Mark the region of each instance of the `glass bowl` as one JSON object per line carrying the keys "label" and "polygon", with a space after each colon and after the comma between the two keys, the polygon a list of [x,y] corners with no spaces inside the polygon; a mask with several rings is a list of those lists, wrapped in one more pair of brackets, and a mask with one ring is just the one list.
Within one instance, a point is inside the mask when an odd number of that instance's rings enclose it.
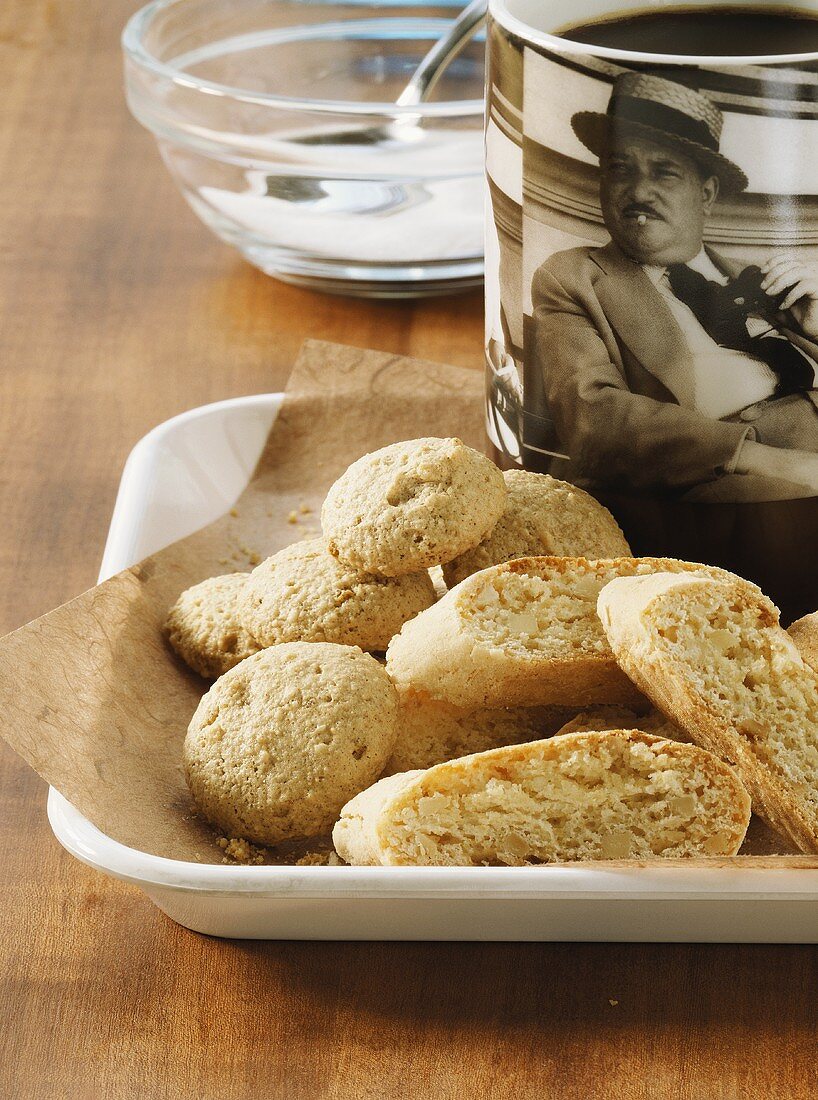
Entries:
{"label": "glass bowl", "polygon": [[263,271],[286,281],[355,296],[406,297],[448,293],[480,284],[483,272],[483,135],[484,35],[469,43],[442,77],[429,102],[416,107],[397,107],[394,102],[424,54],[457,16],[462,4],[316,3],[307,0],[156,0],[132,17],[123,34],[127,99],[133,115],[155,135],[163,159],[185,198],[206,225]]}

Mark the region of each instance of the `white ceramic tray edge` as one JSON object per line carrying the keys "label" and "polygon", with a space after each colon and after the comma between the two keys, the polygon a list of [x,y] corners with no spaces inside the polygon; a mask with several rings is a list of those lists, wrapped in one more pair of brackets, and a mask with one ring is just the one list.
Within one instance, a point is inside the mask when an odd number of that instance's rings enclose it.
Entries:
{"label": "white ceramic tray edge", "polygon": [[[130,848],[101,833],[56,791],[49,790],[48,814],[53,830],[63,846],[83,862],[114,876],[151,890],[206,894],[213,898],[387,899],[492,900],[673,901],[729,902],[786,901],[814,902],[818,897],[818,870],[676,867],[619,869],[579,866],[528,868],[413,868],[241,867],[176,861]],[[134,447],[124,469],[99,580],[133,563],[127,555],[135,494],[143,493],[153,457],[165,438],[186,423],[240,406],[268,411],[271,424],[280,403],[280,395],[262,395],[220,402],[194,409],[157,426]],[[730,938],[714,929],[715,938]]]}

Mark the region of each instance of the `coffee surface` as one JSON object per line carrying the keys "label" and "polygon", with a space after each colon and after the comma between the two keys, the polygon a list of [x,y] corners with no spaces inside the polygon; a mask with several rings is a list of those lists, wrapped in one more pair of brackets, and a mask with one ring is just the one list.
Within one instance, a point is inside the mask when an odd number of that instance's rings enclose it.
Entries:
{"label": "coffee surface", "polygon": [[782,9],[725,7],[713,8],[680,7],[658,10],[627,12],[598,21],[580,24],[557,32],[557,36],[573,41],[615,49],[676,55],[717,56],[750,56],[804,53],[818,50],[818,13],[795,8]]}

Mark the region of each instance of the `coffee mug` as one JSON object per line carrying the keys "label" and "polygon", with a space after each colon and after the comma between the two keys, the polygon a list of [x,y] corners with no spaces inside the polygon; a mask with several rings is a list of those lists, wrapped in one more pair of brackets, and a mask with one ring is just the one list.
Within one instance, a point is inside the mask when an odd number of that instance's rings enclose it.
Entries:
{"label": "coffee mug", "polygon": [[[563,478],[589,491],[612,510],[637,554],[664,555],[721,565],[756,581],[780,604],[786,621],[818,607],[818,53],[759,56],[687,56],[581,43],[557,36],[564,28],[646,10],[643,3],[597,0],[489,0],[486,150],[489,195],[486,242],[486,332],[487,430],[497,461]],[[685,4],[712,14],[719,4]],[[730,1],[727,11],[759,8]]]}

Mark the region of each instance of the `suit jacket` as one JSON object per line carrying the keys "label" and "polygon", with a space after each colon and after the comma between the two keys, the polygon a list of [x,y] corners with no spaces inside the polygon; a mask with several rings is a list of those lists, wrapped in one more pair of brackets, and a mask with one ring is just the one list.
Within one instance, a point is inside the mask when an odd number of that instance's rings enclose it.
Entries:
{"label": "suit jacket", "polygon": [[[629,260],[613,242],[601,248],[582,247],[553,254],[535,273],[532,283],[534,345],[543,376],[545,397],[558,433],[570,457],[566,475],[580,484],[637,490],[662,487],[679,493],[733,473],[742,440],[757,437],[758,427],[740,420],[714,420],[693,408],[693,371],[689,347],[666,302],[638,263]],[[792,319],[783,318],[779,330],[818,362],[818,345],[796,330]],[[710,251],[713,261],[731,277],[742,268]]]}

